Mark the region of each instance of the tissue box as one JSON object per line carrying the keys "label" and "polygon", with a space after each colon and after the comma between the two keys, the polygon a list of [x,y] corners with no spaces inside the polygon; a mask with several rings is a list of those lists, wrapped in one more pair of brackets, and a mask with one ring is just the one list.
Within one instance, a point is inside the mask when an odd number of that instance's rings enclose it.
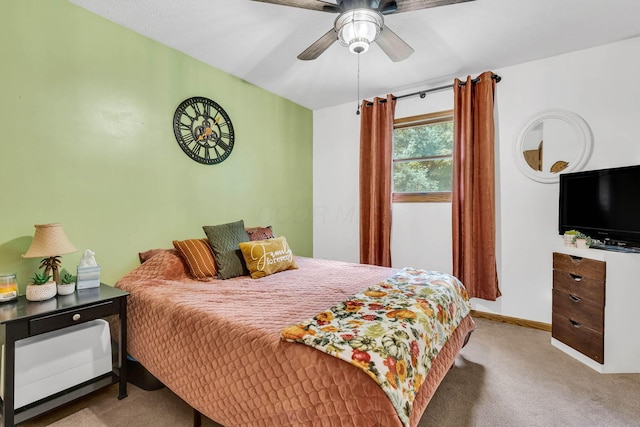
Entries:
{"label": "tissue box", "polygon": [[77,267],[76,289],[82,289],[98,287],[100,286],[100,266],[90,266],[88,267]]}

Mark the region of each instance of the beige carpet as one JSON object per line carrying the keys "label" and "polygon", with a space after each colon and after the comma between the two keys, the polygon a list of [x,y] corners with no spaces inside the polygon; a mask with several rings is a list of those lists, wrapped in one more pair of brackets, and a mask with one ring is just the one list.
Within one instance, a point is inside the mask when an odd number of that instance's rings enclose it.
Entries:
{"label": "beige carpet", "polygon": [[[555,427],[623,427],[640,426],[640,374],[599,374],[550,345],[550,333],[531,329],[478,319],[476,331],[436,393],[418,426],[459,427]],[[187,427],[192,425],[192,413],[189,406],[167,389],[149,392],[130,385],[128,398],[118,401],[115,385],[19,426],[24,427],[121,427],[126,426],[147,427]],[[203,427],[218,426],[210,420],[203,419]]]}
{"label": "beige carpet", "polygon": [[75,413],[49,425],[48,427],[107,427],[107,424],[103,423],[93,412],[90,408],[85,408]]}
{"label": "beige carpet", "polygon": [[[502,427],[522,426],[567,427],[640,427],[640,374],[600,374],[552,346],[550,342],[550,333],[481,319],[476,319],[477,328],[456,362],[456,366],[445,378],[434,396],[421,420],[420,427],[432,426],[447,427],[483,426]],[[630,339],[638,339],[635,333],[630,326]]]}

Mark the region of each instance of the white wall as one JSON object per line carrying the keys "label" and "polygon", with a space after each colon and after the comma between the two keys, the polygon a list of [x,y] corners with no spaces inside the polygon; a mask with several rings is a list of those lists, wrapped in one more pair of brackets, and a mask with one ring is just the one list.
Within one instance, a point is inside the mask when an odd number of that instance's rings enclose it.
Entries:
{"label": "white wall", "polygon": [[313,256],[317,258],[332,259],[359,263],[359,162],[359,126],[360,116],[356,115],[355,103],[350,103],[328,109],[316,110],[313,117],[313,194],[314,203],[313,232],[314,237]]}
{"label": "white wall", "polygon": [[[585,169],[640,164],[640,136],[636,124],[640,118],[640,87],[635,80],[640,73],[640,37],[620,42],[515,66],[492,70],[504,78],[497,86],[498,132],[497,160],[498,199],[497,220],[498,268],[502,297],[494,302],[473,299],[475,309],[544,322],[551,322],[551,254],[554,247],[563,243],[557,231],[557,207],[558,185],[538,183],[529,179],[518,170],[513,159],[513,150],[519,130],[532,116],[542,110],[559,108],[572,111],[583,117],[592,129],[595,144],[592,156]],[[359,116],[355,116],[355,103],[314,111],[314,257],[358,262],[359,258],[358,229],[358,186]],[[420,204],[394,204],[392,238],[392,260],[395,267],[410,266],[451,272],[451,240],[450,203]],[[401,117],[452,108],[452,91],[429,94],[426,99],[414,98],[399,100],[395,116]],[[488,70],[477,70],[474,76]]]}

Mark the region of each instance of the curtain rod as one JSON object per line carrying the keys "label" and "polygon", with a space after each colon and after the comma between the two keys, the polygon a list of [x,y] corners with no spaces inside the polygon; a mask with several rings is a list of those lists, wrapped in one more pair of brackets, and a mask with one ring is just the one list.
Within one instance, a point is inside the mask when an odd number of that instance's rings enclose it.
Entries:
{"label": "curtain rod", "polygon": [[[397,100],[418,95],[422,98],[425,98],[427,93],[439,91],[447,89],[453,88],[453,84],[437,87],[399,96],[393,97],[393,99]],[[501,76],[493,73],[492,77],[497,83],[501,81]],[[480,81],[480,77],[475,79],[471,79],[472,83],[476,83]],[[466,82],[461,81],[460,84],[462,86],[466,85]],[[386,99],[381,99],[379,102],[383,103],[386,102]],[[368,107],[374,104],[371,102],[367,102]]]}

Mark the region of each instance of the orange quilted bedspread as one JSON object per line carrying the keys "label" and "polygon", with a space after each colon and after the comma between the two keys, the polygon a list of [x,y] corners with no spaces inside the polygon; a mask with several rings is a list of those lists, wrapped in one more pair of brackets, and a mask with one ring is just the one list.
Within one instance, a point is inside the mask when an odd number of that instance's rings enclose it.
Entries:
{"label": "orange quilted bedspread", "polygon": [[[285,326],[309,317],[392,275],[395,269],[297,257],[299,269],[282,272],[256,280],[245,277],[221,281],[202,282],[189,279],[179,256],[166,250],[153,257],[121,279],[116,286],[130,292],[128,300],[128,352],[162,382],[190,405],[208,417],[225,426],[402,426],[397,413],[382,389],[363,371],[352,365],[308,346],[282,341],[279,334]],[[467,316],[436,358],[425,382],[416,398],[410,420],[412,427],[417,424],[435,390],[450,367],[468,334],[474,327],[472,319]]]}

